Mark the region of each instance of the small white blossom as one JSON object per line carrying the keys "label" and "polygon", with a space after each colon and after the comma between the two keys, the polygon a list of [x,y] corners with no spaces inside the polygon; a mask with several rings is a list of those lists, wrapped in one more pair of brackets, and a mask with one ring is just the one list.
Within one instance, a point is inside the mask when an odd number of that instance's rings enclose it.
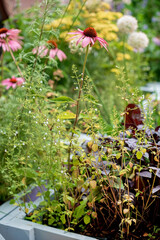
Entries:
{"label": "small white blossom", "polygon": [[144,50],[144,48],[146,48],[148,46],[149,42],[149,40],[146,34],[142,32],[134,32],[130,34],[128,40],[128,44],[138,51],[140,52]]}
{"label": "small white blossom", "polygon": [[137,28],[138,26],[136,18],[132,17],[133,16],[124,15],[124,16],[119,19],[118,18],[117,25],[118,27],[120,32],[126,34],[128,34],[134,32]]}
{"label": "small white blossom", "polygon": [[[76,44],[78,39],[80,39],[78,37],[73,39],[69,42],[70,53],[71,52],[73,54],[78,53],[78,55],[83,55],[81,54],[85,53],[85,48],[83,48],[80,44]],[[89,52],[90,52],[92,48],[90,46],[89,48]]]}
{"label": "small white blossom", "polygon": [[95,1],[91,0],[87,0],[86,4],[85,5],[88,10],[95,10],[95,8],[99,6],[101,4],[101,0],[93,0]]}

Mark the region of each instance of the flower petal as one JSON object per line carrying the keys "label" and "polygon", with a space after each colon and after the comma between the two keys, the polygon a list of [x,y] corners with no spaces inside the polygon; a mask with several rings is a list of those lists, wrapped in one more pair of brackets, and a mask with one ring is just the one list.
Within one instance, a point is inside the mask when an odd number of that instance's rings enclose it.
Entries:
{"label": "flower petal", "polygon": [[58,59],[61,61],[66,59],[67,57],[64,52],[58,49],[57,54]]}
{"label": "flower petal", "polygon": [[90,37],[85,37],[82,42],[82,47],[86,47],[87,45],[91,43]]}

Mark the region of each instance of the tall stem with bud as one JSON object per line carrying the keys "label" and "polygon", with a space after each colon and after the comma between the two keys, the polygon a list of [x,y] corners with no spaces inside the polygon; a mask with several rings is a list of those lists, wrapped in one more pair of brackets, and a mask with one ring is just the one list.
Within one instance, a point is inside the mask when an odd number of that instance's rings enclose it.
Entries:
{"label": "tall stem with bud", "polygon": [[68,170],[69,172],[70,162],[70,157],[72,146],[73,137],[75,128],[78,121],[79,113],[79,107],[81,95],[83,87],[84,77],[85,70],[88,54],[89,48],[89,44],[86,49],[85,57],[83,65],[82,75],[79,88],[78,98],[76,102],[76,115],[75,120],[74,122],[71,136],[70,141],[68,152]]}

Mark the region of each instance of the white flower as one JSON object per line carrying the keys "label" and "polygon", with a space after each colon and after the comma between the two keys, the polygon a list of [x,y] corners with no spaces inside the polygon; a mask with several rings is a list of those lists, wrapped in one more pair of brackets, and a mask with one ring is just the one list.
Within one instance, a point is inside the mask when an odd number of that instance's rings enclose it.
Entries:
{"label": "white flower", "polygon": [[[83,48],[79,43],[78,45],[76,44],[78,39],[79,38],[75,38],[73,39],[69,42],[70,53],[71,52],[73,54],[78,53],[78,55],[80,55],[84,53],[85,53],[85,48]],[[90,52],[92,48],[90,46],[89,48],[89,52]]]}
{"label": "white flower", "polygon": [[122,2],[129,5],[130,3],[131,5],[131,0],[122,0]]}
{"label": "white flower", "polygon": [[138,51],[143,51],[143,49],[147,47],[149,43],[149,40],[146,34],[142,32],[134,32],[130,34],[128,40],[128,44],[134,48]]}
{"label": "white flower", "polygon": [[101,4],[101,0],[93,0],[95,1],[91,0],[87,0],[86,4],[85,5],[88,10],[95,10],[95,8],[99,6]]}
{"label": "white flower", "polygon": [[132,17],[133,16],[124,15],[124,16],[119,19],[118,18],[117,25],[118,27],[120,32],[127,34],[134,32],[137,28],[138,26],[136,18]]}

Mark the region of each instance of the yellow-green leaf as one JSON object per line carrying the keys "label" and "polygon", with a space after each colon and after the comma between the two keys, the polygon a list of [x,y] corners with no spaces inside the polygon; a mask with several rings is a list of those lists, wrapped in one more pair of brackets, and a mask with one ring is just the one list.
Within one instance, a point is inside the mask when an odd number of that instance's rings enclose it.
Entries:
{"label": "yellow-green leaf", "polygon": [[84,222],[86,225],[90,223],[90,216],[89,215],[85,215],[84,218]]}
{"label": "yellow-green leaf", "polygon": [[72,112],[68,110],[69,111],[66,111],[62,113],[57,116],[58,119],[74,119],[76,116],[77,115]]}
{"label": "yellow-green leaf", "polygon": [[144,154],[140,151],[139,150],[136,154],[137,159],[141,159],[143,155]]}
{"label": "yellow-green leaf", "polygon": [[117,153],[116,155],[116,159],[119,159],[121,157],[121,153]]}
{"label": "yellow-green leaf", "polygon": [[66,96],[63,96],[59,97],[52,99],[53,102],[73,102],[75,101],[71,98]]}

